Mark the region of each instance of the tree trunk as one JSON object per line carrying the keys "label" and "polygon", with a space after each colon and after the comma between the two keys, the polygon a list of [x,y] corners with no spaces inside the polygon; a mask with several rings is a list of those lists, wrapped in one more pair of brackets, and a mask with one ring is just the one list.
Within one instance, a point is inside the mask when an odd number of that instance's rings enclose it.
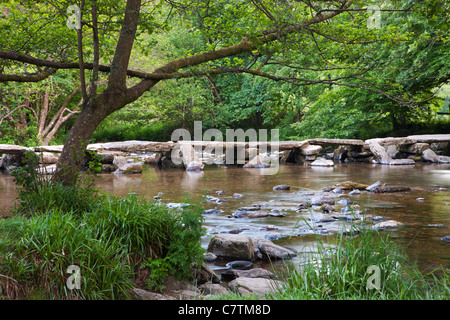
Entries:
{"label": "tree trunk", "polygon": [[[57,164],[57,169],[53,177],[52,181],[61,183],[65,185],[74,185],[77,181],[85,155],[85,151],[94,131],[101,122],[110,114],[122,108],[138,98],[156,82],[149,80],[144,82],[146,85],[141,92],[135,88],[129,90],[126,85],[127,73],[130,57],[137,29],[141,4],[141,0],[128,0],[126,4],[124,19],[111,66],[107,89],[97,96],[95,96],[95,91],[92,91],[92,96],[87,97],[86,90],[82,80],[81,88],[84,92],[83,107],[67,138]],[[82,47],[80,42],[78,51],[82,52]]]}
{"label": "tree trunk", "polygon": [[99,112],[102,108],[96,108],[95,102],[91,102],[86,105],[80,113],[69,133],[58,161],[56,173],[53,176],[52,181],[61,183],[65,185],[72,185],[76,184],[85,156],[85,152],[93,133],[97,127],[105,117],[111,113]]}

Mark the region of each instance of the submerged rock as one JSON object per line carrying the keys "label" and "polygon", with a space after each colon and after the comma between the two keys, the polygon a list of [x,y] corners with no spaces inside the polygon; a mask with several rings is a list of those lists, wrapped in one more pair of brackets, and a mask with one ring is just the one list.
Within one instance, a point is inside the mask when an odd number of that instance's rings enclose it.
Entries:
{"label": "submerged rock", "polygon": [[309,202],[310,205],[321,206],[325,204],[333,205],[335,204],[335,200],[333,198],[329,197],[313,197]]}
{"label": "submerged rock", "polygon": [[169,208],[172,208],[177,209],[187,207],[191,205],[188,203],[168,203],[165,205]]}
{"label": "submerged rock", "polygon": [[224,212],[223,210],[213,209],[210,209],[206,210],[202,213],[207,214],[219,214]]}
{"label": "submerged rock", "polygon": [[284,217],[287,215],[283,212],[280,212],[280,211],[276,209],[272,209],[271,212],[268,213],[269,216],[274,217]]}
{"label": "submerged rock", "polygon": [[330,213],[337,210],[331,205],[326,203],[322,205],[320,209],[323,213],[324,212]]}
{"label": "submerged rock", "polygon": [[380,193],[386,193],[401,192],[405,192],[410,191],[412,190],[408,187],[398,186],[389,186],[383,185],[381,186],[380,186],[371,190],[371,192]]}
{"label": "submerged rock", "polygon": [[238,210],[232,214],[236,218],[261,218],[268,217],[269,215],[269,213],[265,211],[259,210]]}
{"label": "submerged rock", "polygon": [[239,260],[235,261],[231,261],[225,265],[231,269],[239,269],[237,270],[247,269],[251,268],[253,266],[253,262],[249,261]]}
{"label": "submerged rock", "polygon": [[306,203],[301,203],[297,205],[297,211],[305,210],[311,208],[309,207],[311,206]]}
{"label": "submerged rock", "polygon": [[351,181],[347,181],[343,182],[336,185],[343,190],[365,190],[365,189],[370,186],[366,184],[363,184]]}
{"label": "submerged rock", "polygon": [[380,181],[378,181],[374,183],[366,188],[367,191],[380,193],[395,192],[403,192],[412,190],[408,187],[398,186],[388,186]]}
{"label": "submerged rock", "polygon": [[390,230],[399,228],[404,226],[403,223],[393,220],[388,220],[375,224],[373,227],[374,229],[379,230]]}
{"label": "submerged rock", "polygon": [[345,206],[349,206],[348,205],[353,203],[352,200],[345,198],[344,198],[339,201],[337,202],[340,204]]}
{"label": "submerged rock", "polygon": [[213,196],[206,195],[205,198],[205,200],[209,203],[213,203],[222,204],[223,202],[227,202],[227,200],[218,198]]}

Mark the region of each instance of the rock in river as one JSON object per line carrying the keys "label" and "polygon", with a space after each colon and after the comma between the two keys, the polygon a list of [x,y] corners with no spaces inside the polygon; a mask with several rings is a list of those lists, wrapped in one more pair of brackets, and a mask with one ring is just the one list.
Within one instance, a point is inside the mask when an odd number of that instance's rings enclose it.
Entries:
{"label": "rock in river", "polygon": [[374,225],[373,228],[379,230],[390,230],[399,228],[403,226],[403,223],[393,220],[386,220],[388,221],[381,222]]}
{"label": "rock in river", "polygon": [[373,184],[367,187],[366,190],[372,192],[379,193],[398,192],[404,192],[412,190],[408,187],[398,186],[388,186],[380,181],[378,181]]}
{"label": "rock in river", "polygon": [[241,260],[235,260],[237,261],[232,261],[226,264],[226,266],[232,269],[239,269],[237,270],[247,269],[251,268],[253,266],[253,262],[249,261]]}
{"label": "rock in river", "polygon": [[334,166],[334,162],[332,160],[328,160],[324,158],[318,158],[318,159],[312,162],[311,165],[312,166],[321,166],[330,167]]}
{"label": "rock in river", "polygon": [[254,244],[251,237],[243,235],[233,234],[218,234],[211,240],[208,246],[207,251],[212,253],[221,258],[225,258],[245,260],[255,260]]}
{"label": "rock in river", "polygon": [[335,204],[335,200],[334,199],[330,197],[325,197],[325,196],[323,197],[313,197],[309,202],[310,205],[320,206],[324,204],[328,204],[333,205]]}
{"label": "rock in river", "polygon": [[380,186],[370,191],[380,193],[402,192],[406,192],[412,190],[408,187],[398,186],[390,186],[382,185],[384,186]]}
{"label": "rock in river", "polygon": [[215,209],[209,209],[204,211],[203,213],[206,214],[219,214],[224,212],[223,210],[219,210],[214,208]]}
{"label": "rock in river", "polygon": [[204,168],[204,164],[198,161],[191,161],[186,167],[186,171],[202,171]]}
{"label": "rock in river", "polygon": [[[143,162],[131,162],[126,158],[122,156],[118,156],[114,157],[113,163],[118,169],[113,173],[120,174],[141,173],[143,169]],[[131,158],[130,161],[132,161]]]}
{"label": "rock in river", "polygon": [[290,186],[288,185],[276,185],[278,186],[274,186],[273,189],[274,191],[281,190],[290,190]]}
{"label": "rock in river", "polygon": [[207,251],[212,253],[219,257],[224,258],[244,260],[253,261],[259,259],[263,259],[274,260],[291,258],[297,255],[291,250],[275,244],[271,240],[252,238],[246,235],[232,234],[218,234],[213,238],[209,244]]}
{"label": "rock in river", "polygon": [[381,186],[382,186],[382,185],[381,181],[378,181],[376,182],[371,185],[366,187],[365,189],[368,191],[373,191],[377,188]]}
{"label": "rock in river", "polygon": [[135,163],[128,163],[124,165],[122,165],[113,173],[120,174],[126,174],[141,173],[143,169],[143,163],[141,162],[137,162]]}
{"label": "rock in river", "polygon": [[250,211],[244,210],[238,210],[232,214],[236,218],[261,218],[268,217],[269,215],[269,213],[265,211],[259,210],[248,210]]}
{"label": "rock in river", "polygon": [[256,156],[246,164],[242,167],[247,168],[265,168],[270,167],[270,158],[266,155],[261,154]]}

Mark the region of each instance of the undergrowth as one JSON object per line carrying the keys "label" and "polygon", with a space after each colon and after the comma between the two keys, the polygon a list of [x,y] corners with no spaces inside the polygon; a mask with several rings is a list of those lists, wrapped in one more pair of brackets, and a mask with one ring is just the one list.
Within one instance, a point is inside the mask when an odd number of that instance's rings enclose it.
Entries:
{"label": "undergrowth", "polygon": [[[0,220],[0,298],[7,299],[130,299],[130,289],[136,286],[136,275],[145,268],[148,276],[145,280],[149,289],[162,289],[165,278],[171,275],[183,280],[189,280],[191,276],[190,268],[201,265],[203,250],[199,241],[203,234],[201,209],[193,204],[176,210],[132,195],[122,198],[102,193],[91,187],[69,187],[53,183],[47,178],[35,173],[32,166],[34,159],[29,155],[29,165],[14,173],[19,187],[18,206],[12,210],[10,217]],[[68,269],[71,264],[79,268],[80,288],[74,288],[67,284],[74,279]]]}

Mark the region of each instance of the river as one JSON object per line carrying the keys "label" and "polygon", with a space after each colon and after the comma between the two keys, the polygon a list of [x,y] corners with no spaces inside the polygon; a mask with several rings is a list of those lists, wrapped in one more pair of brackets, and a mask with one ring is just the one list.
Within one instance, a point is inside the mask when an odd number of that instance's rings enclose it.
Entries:
{"label": "river", "polygon": [[[202,172],[188,172],[178,169],[164,169],[146,166],[142,174],[127,175],[101,174],[95,180],[96,184],[106,192],[125,197],[128,193],[135,193],[149,199],[162,192],[162,202],[178,203],[186,199],[203,202],[205,209],[216,208],[224,212],[213,214],[205,214],[204,224],[208,231],[208,236],[203,239],[202,244],[205,248],[213,235],[222,232],[238,232],[252,236],[265,237],[298,252],[303,252],[314,246],[317,237],[306,229],[307,224],[317,226],[321,232],[320,238],[327,239],[347,228],[350,223],[341,221],[317,223],[311,220],[318,216],[308,211],[296,212],[297,205],[317,194],[322,194],[322,188],[346,181],[352,181],[369,185],[379,180],[389,185],[406,186],[412,188],[410,192],[388,193],[372,193],[363,191],[360,195],[344,197],[358,204],[363,212],[402,222],[404,227],[391,232],[394,238],[407,246],[406,250],[411,259],[415,260],[423,271],[430,271],[441,266],[450,267],[450,244],[440,240],[445,235],[450,235],[450,165],[418,163],[413,166],[389,166],[358,163],[339,163],[334,167],[316,167],[293,165],[281,165],[276,175],[260,175],[260,169],[247,169],[235,167],[208,167]],[[0,215],[6,216],[16,196],[14,180],[10,175],[0,172]],[[256,204],[263,205],[264,210],[271,212],[271,216],[260,218],[236,218],[232,215],[238,208],[252,206]],[[204,202],[206,194],[226,201],[219,204]],[[273,186],[281,184],[291,185],[289,191],[274,191]],[[242,194],[242,198],[233,198],[234,193]],[[337,214],[343,206],[336,204]],[[223,192],[220,196],[217,191]],[[283,216],[277,216],[280,212]]]}

